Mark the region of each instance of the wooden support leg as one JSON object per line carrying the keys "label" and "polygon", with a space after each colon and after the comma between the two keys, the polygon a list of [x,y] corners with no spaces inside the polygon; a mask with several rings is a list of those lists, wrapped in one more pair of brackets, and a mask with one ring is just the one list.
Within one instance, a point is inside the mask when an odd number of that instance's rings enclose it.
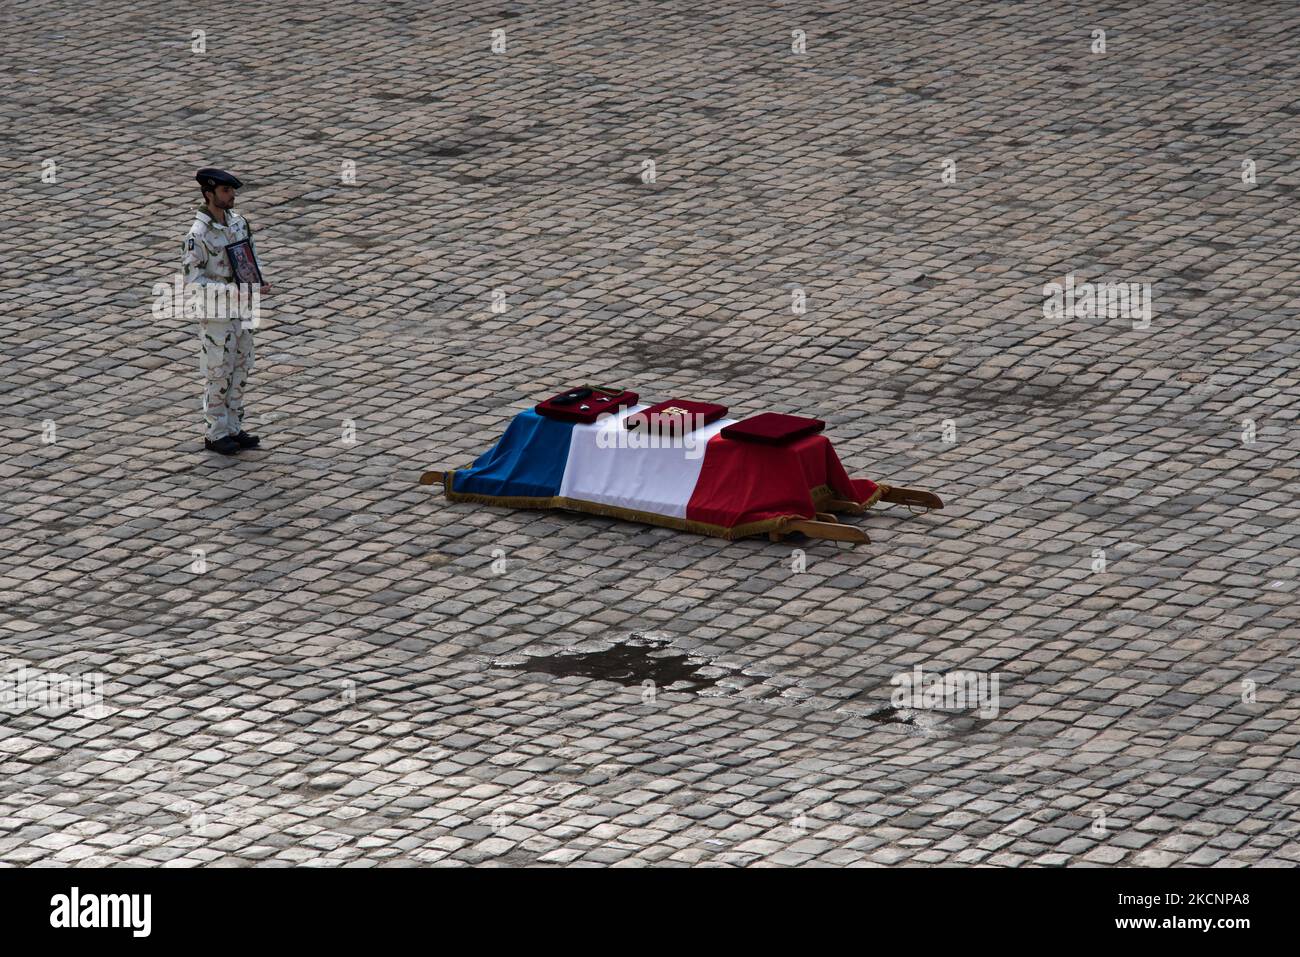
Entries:
{"label": "wooden support leg", "polygon": [[880,501],[891,503],[904,504],[910,506],[921,506],[928,509],[939,509],[943,508],[942,500],[936,494],[919,490],[881,485],[882,491]]}
{"label": "wooden support leg", "polygon": [[436,470],[423,473],[420,478],[419,484],[424,485],[432,485],[437,484],[442,486],[445,493],[451,491],[453,478],[456,470],[441,471]]}
{"label": "wooden support leg", "polygon": [[791,532],[800,532],[812,538],[860,543],[869,543],[870,539],[864,531],[851,525],[804,519],[789,519],[782,527],[782,531]]}

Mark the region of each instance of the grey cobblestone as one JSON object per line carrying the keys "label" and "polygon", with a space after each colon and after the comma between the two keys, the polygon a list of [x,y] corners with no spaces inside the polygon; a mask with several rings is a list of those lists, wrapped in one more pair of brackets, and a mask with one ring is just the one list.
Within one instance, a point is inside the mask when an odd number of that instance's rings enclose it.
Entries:
{"label": "grey cobblestone", "polygon": [[[105,1],[93,19],[64,1],[14,10],[6,25],[15,95],[0,103],[11,263],[0,283],[4,458],[0,462],[0,667],[104,675],[102,707],[60,715],[17,707],[0,719],[0,864],[43,866],[485,866],[1296,865],[1300,803],[1299,603],[1297,205],[1297,10],[1277,3],[1215,11],[1170,0],[1087,9],[1073,5],[825,2],[816,8],[664,2],[630,19],[617,3],[462,5],[449,12],[388,3],[320,19],[273,1],[258,20],[214,23],[206,7]],[[449,505],[415,482],[422,470],[470,462],[518,409],[575,381],[633,383],[643,392],[821,416],[851,473],[940,491],[948,507],[921,517],[891,506],[863,517],[871,545],[713,540],[593,517]],[[198,165],[232,168],[273,284],[247,404],[266,448],[229,462],[202,453],[193,329],[151,316],[151,287],[176,272]],[[705,663],[715,686],[668,691],[501,667],[529,656],[606,648],[638,632]],[[890,715],[891,679],[914,667],[1000,673],[999,714]],[[1153,282],[1153,321],[1044,317],[1043,287],[1070,272],[1082,280]],[[494,27],[507,29],[507,53],[489,51]],[[211,103],[213,89],[230,90],[239,110]],[[190,30],[203,27],[208,52],[190,52]],[[1099,23],[1110,49],[1088,49]]]}

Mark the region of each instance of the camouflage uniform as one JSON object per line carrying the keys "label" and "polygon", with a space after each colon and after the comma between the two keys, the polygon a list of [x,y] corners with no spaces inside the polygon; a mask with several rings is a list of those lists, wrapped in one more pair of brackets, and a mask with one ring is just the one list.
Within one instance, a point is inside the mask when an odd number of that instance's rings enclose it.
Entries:
{"label": "camouflage uniform", "polygon": [[[200,374],[204,381],[203,408],[207,438],[213,441],[238,434],[242,430],[244,386],[254,367],[254,348],[252,330],[244,327],[240,319],[211,317],[202,312],[199,319],[200,357]],[[205,208],[200,208],[184,243],[183,266],[186,287],[234,283],[233,270],[225,253],[226,245],[251,236],[251,229],[245,219],[233,210],[226,210],[226,225],[215,222]]]}

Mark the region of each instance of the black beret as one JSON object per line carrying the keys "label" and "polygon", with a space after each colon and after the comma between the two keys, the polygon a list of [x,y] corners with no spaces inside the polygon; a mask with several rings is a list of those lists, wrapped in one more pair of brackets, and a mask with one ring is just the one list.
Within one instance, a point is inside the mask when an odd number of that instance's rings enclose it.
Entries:
{"label": "black beret", "polygon": [[202,168],[197,171],[196,179],[203,189],[212,189],[219,185],[226,185],[237,189],[242,187],[242,182],[236,177],[227,171],[217,168]]}

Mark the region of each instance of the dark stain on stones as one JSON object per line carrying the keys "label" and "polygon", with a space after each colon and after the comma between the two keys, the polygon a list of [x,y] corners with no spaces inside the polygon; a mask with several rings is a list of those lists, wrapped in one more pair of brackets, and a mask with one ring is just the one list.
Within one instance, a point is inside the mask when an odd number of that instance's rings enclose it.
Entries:
{"label": "dark stain on stones", "polygon": [[677,335],[649,334],[626,344],[628,362],[636,371],[669,370],[676,372],[689,370],[727,378],[737,378],[759,370],[759,363],[746,358],[737,350],[712,349],[707,342],[691,336]]}
{"label": "dark stain on stones", "polygon": [[471,152],[471,148],[467,146],[463,146],[439,144],[432,144],[432,148],[429,151],[428,155],[441,158],[451,158],[463,156]]}
{"label": "dark stain on stones", "polygon": [[681,682],[689,683],[691,691],[713,686],[717,679],[702,676],[697,672],[706,665],[700,661],[692,662],[686,654],[653,655],[662,645],[615,644],[602,651],[530,656],[519,664],[498,665],[501,667],[562,677],[578,677],[611,681],[627,686],[640,686],[647,680],[659,688]]}
{"label": "dark stain on stones", "polygon": [[938,376],[932,374],[930,381],[919,379],[893,382],[883,386],[885,390],[912,401],[922,400],[933,402],[948,401],[959,402],[966,411],[987,411],[1029,407],[1060,408],[1098,399],[1104,390],[1094,389],[1067,383],[1056,384],[1038,383],[1007,377],[1000,380],[966,379],[955,382],[934,382]]}
{"label": "dark stain on stones", "polygon": [[433,94],[405,93],[382,91],[377,91],[370,94],[373,98],[383,101],[398,101],[421,104],[440,102],[442,98]]}
{"label": "dark stain on stones", "polygon": [[233,528],[233,533],[242,537],[248,537],[255,538],[269,536],[273,534],[275,530],[272,526],[247,525],[240,525]]}
{"label": "dark stain on stones", "polygon": [[885,723],[906,724],[914,724],[916,713],[909,709],[902,709],[892,706],[887,706],[865,715],[866,719]]}
{"label": "dark stain on stones", "polygon": [[863,715],[868,720],[882,723],[902,725],[908,729],[908,733],[931,738],[946,738],[961,737],[978,731],[987,722],[972,712],[947,711],[923,709],[900,708],[890,705]]}

